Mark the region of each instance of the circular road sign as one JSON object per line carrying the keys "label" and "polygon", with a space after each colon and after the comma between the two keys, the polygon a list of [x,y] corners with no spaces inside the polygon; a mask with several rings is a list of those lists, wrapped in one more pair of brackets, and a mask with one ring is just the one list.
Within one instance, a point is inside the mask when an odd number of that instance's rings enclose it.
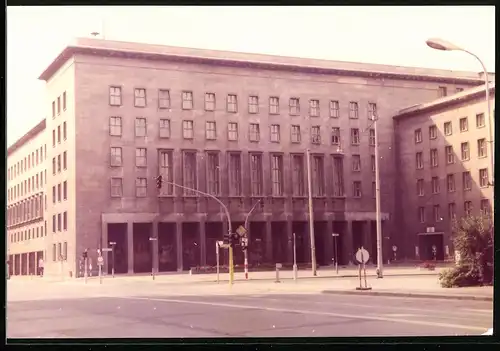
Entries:
{"label": "circular road sign", "polygon": [[397,251],[397,246],[395,245],[393,245],[392,248],[393,251]]}
{"label": "circular road sign", "polygon": [[355,257],[357,261],[364,264],[365,263],[367,263],[370,257],[370,256],[367,250],[363,248],[361,248],[356,252]]}
{"label": "circular road sign", "polygon": [[435,252],[436,252],[437,248],[434,244],[432,247],[432,251]]}

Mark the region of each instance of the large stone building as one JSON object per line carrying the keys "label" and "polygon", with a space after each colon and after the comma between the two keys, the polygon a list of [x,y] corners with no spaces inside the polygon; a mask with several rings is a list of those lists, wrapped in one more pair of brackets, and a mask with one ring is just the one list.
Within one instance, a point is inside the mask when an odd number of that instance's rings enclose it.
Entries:
{"label": "large stone building", "polygon": [[[356,247],[363,245],[375,254],[374,141],[371,117],[375,113],[379,118],[380,161],[384,247],[390,247],[400,234],[394,222],[396,180],[393,117],[402,108],[435,99],[442,95],[480,85],[483,79],[475,73],[399,67],[190,49],[93,39],[80,39],[65,48],[39,78],[46,82],[48,116],[45,122],[48,169],[45,188],[49,196],[45,212],[48,233],[43,243],[25,242],[14,254],[45,250],[47,272],[80,273],[79,258],[87,247],[95,267],[96,249],[116,241],[116,272],[148,272],[153,264],[161,271],[187,270],[190,266],[215,264],[215,243],[227,230],[227,222],[219,205],[212,200],[166,184],[159,192],[153,179],[160,173],[167,180],[216,195],[230,210],[233,230],[244,221],[245,215],[256,202],[261,202],[250,218],[250,262],[290,262],[292,258],[292,233],[296,233],[298,262],[310,261],[308,225],[306,151],[310,148],[316,253],[319,265],[331,264],[334,253],[333,233],[339,233],[340,263],[349,262]],[[236,262],[242,262],[242,252],[236,249]],[[67,260],[67,265],[56,262],[61,255]],[[58,197],[61,186],[68,197]],[[9,168],[15,163],[9,150]],[[9,207],[18,203],[16,199],[9,202]],[[17,230],[9,227],[10,237]],[[17,184],[9,180],[9,189]]]}
{"label": "large stone building", "polygon": [[[428,260],[434,259],[433,246],[435,246],[435,259],[440,260],[453,255],[453,249],[451,231],[453,218],[471,214],[476,215],[481,211],[491,211],[493,188],[491,161],[491,144],[489,128],[494,132],[494,125],[490,126],[487,116],[486,91],[484,85],[403,110],[394,117],[397,151],[398,193],[405,195],[397,197],[397,227],[402,229],[394,239],[400,243],[406,257]],[[494,117],[495,86],[494,82],[490,88],[491,112]]]}

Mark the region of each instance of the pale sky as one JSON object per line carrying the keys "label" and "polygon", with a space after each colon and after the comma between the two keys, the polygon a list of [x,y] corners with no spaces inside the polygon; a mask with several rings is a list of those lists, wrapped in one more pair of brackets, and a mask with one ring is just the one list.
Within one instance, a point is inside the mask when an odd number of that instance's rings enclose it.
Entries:
{"label": "pale sky", "polygon": [[44,83],[36,78],[74,37],[89,36],[92,31],[102,32],[101,20],[105,21],[105,39],[190,47],[324,59],[480,72],[482,68],[472,56],[459,52],[445,52],[429,49],[424,41],[431,37],[440,37],[466,48],[480,57],[490,72],[494,72],[495,52],[495,6],[369,7],[119,7],[72,6],[50,7],[19,7],[7,7],[7,142],[9,146],[45,117]]}

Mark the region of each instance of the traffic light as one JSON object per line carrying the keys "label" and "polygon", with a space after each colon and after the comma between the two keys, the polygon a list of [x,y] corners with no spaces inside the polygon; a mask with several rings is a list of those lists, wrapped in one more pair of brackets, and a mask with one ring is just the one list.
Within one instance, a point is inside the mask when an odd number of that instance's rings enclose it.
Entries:
{"label": "traffic light", "polygon": [[228,245],[230,241],[230,235],[228,233],[224,233],[223,238],[223,243],[224,245]]}
{"label": "traffic light", "polygon": [[156,177],[156,185],[158,189],[161,189],[162,187],[163,179],[162,175],[160,175]]}
{"label": "traffic light", "polygon": [[83,257],[85,260],[88,256],[88,253],[86,249],[83,253]]}
{"label": "traffic light", "polygon": [[248,248],[248,238],[246,237],[242,237],[241,240],[240,244],[242,251],[246,251]]}
{"label": "traffic light", "polygon": [[239,235],[235,233],[232,233],[230,237],[230,244],[233,248],[237,243],[238,245],[239,239]]}

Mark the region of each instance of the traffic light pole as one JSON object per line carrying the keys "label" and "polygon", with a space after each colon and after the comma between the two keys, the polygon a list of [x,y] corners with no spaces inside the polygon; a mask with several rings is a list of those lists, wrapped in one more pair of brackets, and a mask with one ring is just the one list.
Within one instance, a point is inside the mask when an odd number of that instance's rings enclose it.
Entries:
{"label": "traffic light pole", "polygon": [[[247,214],[245,218],[244,227],[247,231],[247,238],[249,232],[248,221],[251,214],[259,203],[260,203],[260,198],[253,206],[249,212]],[[245,279],[248,279],[248,246],[244,251],[244,265]]]}

